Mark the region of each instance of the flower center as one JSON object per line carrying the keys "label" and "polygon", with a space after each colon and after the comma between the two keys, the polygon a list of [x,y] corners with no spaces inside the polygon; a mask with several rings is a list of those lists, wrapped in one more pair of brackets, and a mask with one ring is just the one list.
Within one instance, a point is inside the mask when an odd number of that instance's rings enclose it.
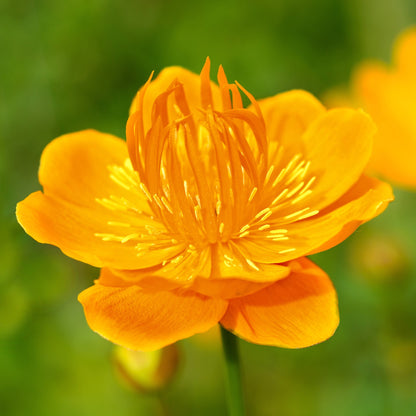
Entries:
{"label": "flower center", "polygon": [[[311,187],[316,178],[310,174],[310,163],[297,153],[289,160],[284,148],[278,142],[267,137],[263,116],[255,99],[238,84],[228,84],[221,67],[218,76],[222,97],[222,111],[218,110],[213,103],[208,71],[209,67],[205,66],[201,74],[201,107],[191,108],[186,98],[184,85],[176,80],[154,100],[150,127],[145,128],[143,112],[143,99],[150,80],[139,93],[137,111],[130,116],[127,127],[127,139],[130,157],[123,166],[109,166],[111,180],[135,197],[147,200],[149,221],[155,223],[132,227],[135,231],[124,235],[97,233],[97,237],[125,242],[136,239],[138,248],[159,248],[161,244],[184,244],[192,250],[199,249],[215,243],[232,244],[240,238],[266,238],[277,244],[282,243],[281,254],[295,249],[286,244],[290,237],[286,224],[307,218],[319,213],[304,204],[305,199],[312,193]],[[98,202],[110,209],[137,211],[132,201],[111,196]],[[243,108],[239,90],[243,91],[252,103],[251,109]]]}

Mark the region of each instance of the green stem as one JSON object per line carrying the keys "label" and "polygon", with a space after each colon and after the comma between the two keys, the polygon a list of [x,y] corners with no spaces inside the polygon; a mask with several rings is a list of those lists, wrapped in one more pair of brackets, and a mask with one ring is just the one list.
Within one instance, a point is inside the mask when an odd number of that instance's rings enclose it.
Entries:
{"label": "green stem", "polygon": [[221,332],[222,342],[226,364],[228,399],[229,416],[245,416],[241,378],[241,372],[238,348],[238,338],[221,326]]}

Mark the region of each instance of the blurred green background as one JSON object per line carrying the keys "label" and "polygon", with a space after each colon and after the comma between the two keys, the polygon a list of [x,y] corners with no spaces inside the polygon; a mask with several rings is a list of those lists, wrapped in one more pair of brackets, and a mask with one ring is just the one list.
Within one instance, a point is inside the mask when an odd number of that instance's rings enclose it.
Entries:
{"label": "blurred green background", "polygon": [[[64,257],[58,249],[36,243],[15,223],[15,203],[39,188],[36,174],[42,149],[52,139],[64,133],[91,127],[123,137],[130,100],[152,71],[174,64],[199,72],[208,54],[215,69],[222,62],[230,80],[237,79],[258,98],[293,88],[304,88],[319,96],[334,85],[347,84],[352,69],[363,57],[389,60],[392,41],[399,31],[416,22],[415,0],[286,0],[233,1],[93,0],[0,0],[0,393],[0,414],[10,416],[123,415],[226,415],[222,355],[216,336],[199,336],[180,342],[182,361],[174,382],[160,396],[139,394],[127,390],[115,375],[111,344],[89,330],[76,296],[98,276],[97,270]],[[241,343],[249,414],[259,416],[341,416],[416,415],[416,194],[397,189],[396,200],[382,216],[359,229],[349,240],[328,252],[313,257],[331,276],[339,294],[341,325],[333,338],[325,343],[305,350],[286,350]]]}

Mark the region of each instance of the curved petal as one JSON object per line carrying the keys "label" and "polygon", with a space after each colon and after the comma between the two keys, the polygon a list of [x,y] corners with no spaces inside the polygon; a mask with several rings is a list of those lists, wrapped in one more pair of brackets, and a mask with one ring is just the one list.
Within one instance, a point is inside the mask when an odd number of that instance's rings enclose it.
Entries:
{"label": "curved petal", "polygon": [[301,154],[303,150],[300,138],[306,131],[312,122],[325,113],[326,109],[312,94],[302,90],[292,90],[264,99],[258,101],[265,123],[269,144],[269,161],[271,165],[282,168],[286,166],[294,155]]}
{"label": "curved petal", "polygon": [[82,303],[87,321],[91,329],[112,342],[131,349],[146,351],[158,349],[177,341],[208,330],[219,322],[227,307],[227,302],[220,299],[209,298],[190,291],[166,291],[148,292],[136,286],[118,287],[102,286],[98,281],[95,285],[85,290],[80,294],[78,299]]}
{"label": "curved petal", "polygon": [[333,234],[330,238],[321,245],[308,252],[308,255],[327,250],[342,242],[349,236],[362,224],[381,214],[394,199],[392,188],[388,183],[383,182],[371,177],[363,176],[344,196],[320,213],[320,215],[310,221],[309,227],[305,232],[312,234],[319,235],[319,228],[326,228],[326,224],[333,224],[332,231],[326,235]]}
{"label": "curved petal", "polygon": [[108,285],[123,285],[123,281],[151,290],[171,289],[177,287],[182,287],[209,296],[227,299],[246,295],[259,290],[287,276],[291,270],[286,265],[274,264],[256,264],[243,258],[241,254],[238,258],[234,252],[224,245],[218,245],[207,248],[198,253],[191,253],[187,252],[177,260],[173,260],[160,267],[138,270],[114,270],[113,273],[121,279],[121,283],[114,283],[114,279],[104,278]]}
{"label": "curved petal", "polygon": [[292,223],[286,226],[286,233],[281,241],[267,240],[260,238],[256,239],[248,237],[240,240],[238,244],[243,254],[255,262],[268,263],[280,263],[303,256],[323,251],[332,247],[345,239],[361,224],[380,214],[393,198],[392,190],[388,184],[369,177],[363,176],[344,196],[314,217]]}
{"label": "curved petal", "polygon": [[292,138],[300,138],[314,120],[325,113],[326,109],[312,94],[302,90],[292,90],[264,99],[257,101],[262,112],[265,122],[268,136],[270,143],[277,142],[284,147],[285,151],[293,155],[300,152],[299,141]]}
{"label": "curved petal", "polygon": [[211,272],[209,278],[197,275],[192,285],[192,289],[205,295],[224,298],[234,298],[247,295],[268,286],[278,280],[286,278],[290,272],[289,266],[278,264],[264,264],[256,263],[244,256],[239,252],[237,244],[231,245],[220,244],[212,248],[212,260]]}
{"label": "curved petal", "polygon": [[355,184],[362,174],[369,160],[372,149],[373,139],[376,129],[369,116],[360,110],[346,109],[332,109],[317,119],[303,135],[304,154],[306,159],[311,162],[308,176],[315,176],[316,180],[312,186],[310,197],[304,198],[301,204],[296,204],[297,207],[305,205],[318,209],[325,207],[339,198]]}
{"label": "curved petal", "polygon": [[[68,256],[96,267],[107,267],[127,269],[135,269],[149,267],[159,264],[183,251],[184,245],[180,243],[156,250],[146,250],[140,251],[140,241],[133,238],[123,243],[122,239],[128,237],[127,227],[118,226],[112,227],[111,221],[119,221],[128,224],[129,216],[121,215],[114,217],[108,213],[98,209],[88,209],[70,204],[65,201],[47,196],[39,191],[30,195],[17,206],[16,214],[20,224],[30,236],[39,242],[57,246]],[[142,221],[143,226],[150,226],[151,221]],[[135,223],[138,227],[138,218]]]}
{"label": "curved petal", "polygon": [[290,348],[303,348],[323,341],[332,336],[338,325],[339,321],[336,292],[328,276],[319,268],[306,258],[291,263],[292,273],[286,278],[258,292],[242,298],[231,300],[227,311],[220,322],[224,327],[243,339],[253,343]]}
{"label": "curved petal", "polygon": [[56,245],[69,256],[97,267],[106,267],[134,269],[156,265],[183,250],[183,244],[164,246],[162,250],[138,251],[139,246],[144,249],[146,245],[138,234],[147,234],[142,230],[156,229],[163,235],[166,231],[163,225],[150,217],[150,211],[144,195],[129,182],[136,180],[133,174],[125,164],[127,153],[125,142],[112,136],[90,130],[66,135],[56,139],[47,146],[42,156],[39,174],[40,181],[44,188],[44,192],[35,192],[18,204],[16,213],[19,222],[28,234],[40,242]]}
{"label": "curved petal", "polygon": [[[370,118],[360,110],[340,109],[326,111],[320,102],[310,94],[303,91],[291,91],[259,102],[265,120],[270,146],[269,155],[271,164],[278,168],[274,170],[276,178],[282,168],[286,167],[295,155],[299,155],[299,162],[310,165],[305,172],[305,183],[313,179],[312,192],[295,205],[300,208],[309,207],[320,209],[333,202],[349,189],[359,178],[368,162],[371,153],[373,136],[375,132],[375,127]],[[285,188],[278,180],[275,186],[276,196]],[[280,214],[277,210],[276,215]]]}
{"label": "curved petal", "polygon": [[[122,186],[111,178],[111,167],[118,166],[130,173],[126,142],[114,136],[93,130],[85,130],[58,137],[46,146],[41,157],[39,172],[39,180],[44,189],[44,194],[56,197],[80,206],[96,206],[95,199],[115,195],[121,197],[132,198],[131,193],[126,185]],[[134,203],[138,210],[150,211],[146,199],[142,193],[136,193],[134,197]]]}

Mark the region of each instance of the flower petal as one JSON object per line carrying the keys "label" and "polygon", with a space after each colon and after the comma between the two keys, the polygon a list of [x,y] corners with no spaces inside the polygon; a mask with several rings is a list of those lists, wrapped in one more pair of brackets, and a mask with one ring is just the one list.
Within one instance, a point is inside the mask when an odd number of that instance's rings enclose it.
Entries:
{"label": "flower petal", "polygon": [[[327,235],[333,234],[325,243],[308,252],[308,255],[327,250],[342,242],[349,236],[362,224],[381,214],[394,199],[392,188],[388,183],[380,181],[372,177],[362,176],[358,182],[341,198],[321,212],[316,218],[311,219],[307,229],[300,231],[313,235],[319,236],[319,229],[326,229],[328,224],[332,224],[332,229]],[[295,230],[293,230],[293,235],[295,234]]]}
{"label": "flower petal", "polygon": [[[283,169],[296,154],[300,155],[302,160],[310,165],[305,178],[306,182],[315,176],[310,195],[295,204],[297,208],[310,207],[317,209],[327,206],[338,198],[350,188],[359,178],[368,162],[371,153],[373,136],[375,132],[375,127],[370,118],[363,111],[348,109],[338,109],[326,111],[316,98],[303,91],[292,91],[258,102],[263,112],[270,143],[270,163],[280,169],[275,169],[276,173]],[[277,194],[283,190],[279,181],[276,185]],[[282,146],[284,152],[277,152],[276,145]],[[287,215],[277,211],[276,215]]]}
{"label": "flower petal", "polygon": [[332,109],[317,119],[304,134],[303,139],[305,159],[311,161],[310,176],[317,176],[309,198],[305,198],[302,204],[308,204],[316,210],[325,207],[339,198],[355,184],[362,174],[369,160],[372,151],[373,137],[376,131],[375,126],[370,117],[360,110],[344,109]]}
{"label": "flower petal", "polygon": [[[111,178],[110,166],[124,166],[128,158],[126,142],[114,136],[93,130],[86,130],[64,135],[59,137],[48,144],[42,153],[39,171],[39,180],[44,189],[44,193],[70,202],[82,206],[96,205],[95,198],[108,197],[113,194],[125,197],[131,197],[130,192]],[[143,195],[138,194],[134,202],[138,205],[137,209],[149,211],[147,202]]]}
{"label": "flower petal", "polygon": [[325,113],[325,107],[311,94],[302,90],[294,90],[278,94],[272,97],[257,101],[262,112],[265,122],[269,139],[271,143],[276,142],[283,146],[286,152],[293,156],[301,150],[298,140],[294,140],[294,138],[300,138],[314,120]]}
{"label": "flower petal", "polygon": [[291,272],[287,266],[279,264],[263,264],[255,263],[241,254],[238,250],[238,244],[231,245],[219,244],[212,247],[212,268],[209,279],[197,276],[194,282],[193,289],[206,295],[224,298],[233,298],[247,295],[268,286],[278,280],[285,278]]}
{"label": "flower petal", "polygon": [[[108,224],[108,220],[115,220],[110,215],[99,210],[87,209],[73,205],[65,201],[47,196],[39,191],[30,195],[24,200],[18,204],[16,214],[19,222],[26,232],[39,242],[57,246],[68,256],[96,267],[107,267],[127,269],[135,269],[154,266],[176,255],[184,249],[183,244],[171,245],[163,249],[148,251],[141,253],[137,247],[137,241],[131,240],[124,243],[120,241],[105,241],[117,231]],[[130,219],[117,215],[116,220],[121,221]],[[121,238],[114,234],[114,238]]]}
{"label": "flower petal", "polygon": [[[40,242],[56,245],[69,256],[97,267],[107,267],[133,269],[153,266],[183,250],[183,246],[179,243],[160,250],[153,250],[143,255],[137,250],[138,240],[133,238],[135,231],[147,227],[154,227],[163,233],[165,230],[163,225],[149,217],[150,211],[145,198],[140,192],[127,189],[112,179],[109,166],[123,166],[127,157],[127,151],[125,142],[115,137],[90,130],[62,136],[49,144],[42,155],[39,176],[45,192],[35,192],[17,205],[17,219],[27,233]],[[103,204],[98,201],[111,201]]]}
{"label": "flower petal", "polygon": [[286,225],[287,232],[285,236],[286,240],[278,241],[249,238],[241,239],[238,244],[245,256],[256,262],[267,263],[281,263],[292,259],[326,250],[346,239],[358,226],[383,212],[389,201],[394,200],[391,188],[388,184],[369,177],[363,176],[345,195],[317,215],[313,217]]}
{"label": "flower petal", "polygon": [[291,348],[302,348],[321,342],[332,336],[338,326],[339,320],[336,293],[330,280],[324,272],[310,261],[304,258],[291,263],[293,270],[288,277],[260,291],[245,297],[231,300],[226,313],[220,322],[224,327],[245,340],[253,343]]}
{"label": "flower petal", "polygon": [[[151,290],[158,290],[169,288],[182,287],[209,296],[227,299],[246,295],[259,290],[287,276],[290,272],[289,266],[278,264],[256,264],[243,258],[241,253],[239,257],[225,245],[217,245],[205,249],[198,253],[189,254],[188,252],[181,256],[180,261],[173,260],[160,267],[138,270],[116,270],[112,272],[123,281]],[[113,280],[106,277],[105,281],[112,285]]]}
{"label": "flower petal", "polygon": [[131,349],[146,351],[158,349],[177,341],[208,330],[216,324],[222,317],[227,307],[227,302],[220,299],[209,298],[190,291],[166,291],[148,292],[136,286],[118,287],[103,286],[98,281],[95,285],[85,290],[80,294],[78,299],[82,303],[88,324],[93,330],[112,342]]}

